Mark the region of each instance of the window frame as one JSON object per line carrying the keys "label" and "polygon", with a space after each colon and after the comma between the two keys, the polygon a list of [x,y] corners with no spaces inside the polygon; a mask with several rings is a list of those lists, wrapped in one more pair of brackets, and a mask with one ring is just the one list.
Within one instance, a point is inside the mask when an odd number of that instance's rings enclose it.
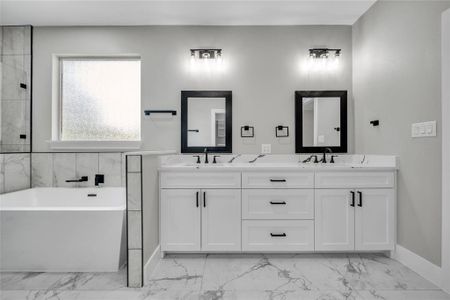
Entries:
{"label": "window frame", "polygon": [[[52,96],[53,100],[52,111],[52,138],[49,142],[51,149],[60,150],[132,150],[136,150],[140,149],[142,142],[142,117],[139,113],[139,140],[61,140],[63,126],[62,122],[63,106],[63,91],[62,87],[63,81],[63,62],[72,60],[75,61],[99,61],[103,60],[108,61],[116,60],[121,61],[137,61],[141,62],[141,56],[136,54],[131,54],[123,55],[117,55],[53,55],[53,87]],[[141,109],[142,102],[139,98],[139,112]],[[141,83],[142,81],[142,72],[140,72]],[[141,86],[141,95],[142,93],[142,84]]]}

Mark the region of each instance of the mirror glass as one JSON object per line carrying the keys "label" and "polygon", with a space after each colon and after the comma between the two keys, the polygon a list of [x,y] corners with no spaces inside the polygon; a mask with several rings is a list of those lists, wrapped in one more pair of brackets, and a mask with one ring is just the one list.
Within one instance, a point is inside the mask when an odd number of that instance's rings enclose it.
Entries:
{"label": "mirror glass", "polygon": [[348,151],[347,138],[347,91],[343,90],[331,90],[327,91],[295,91],[295,135],[296,153],[322,153],[326,151],[336,153],[345,153]]}
{"label": "mirror glass", "polygon": [[320,146],[325,147],[335,147],[340,146],[341,135],[340,124],[340,97],[307,97],[302,98],[303,106],[303,146],[312,147],[316,147]]}
{"label": "mirror glass", "polygon": [[225,147],[226,145],[225,114],[226,98],[208,98],[190,97],[187,99],[188,105],[188,147]]}
{"label": "mirror glass", "polygon": [[208,152],[223,153],[232,153],[232,91],[181,91],[181,153],[203,153],[206,149]]}

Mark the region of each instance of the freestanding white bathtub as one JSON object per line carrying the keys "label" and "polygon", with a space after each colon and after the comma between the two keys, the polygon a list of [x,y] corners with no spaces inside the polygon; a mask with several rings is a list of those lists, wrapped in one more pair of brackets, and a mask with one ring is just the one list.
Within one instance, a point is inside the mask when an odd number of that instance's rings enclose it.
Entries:
{"label": "freestanding white bathtub", "polygon": [[36,188],[0,195],[0,271],[53,272],[116,272],[126,256],[125,219],[125,188],[116,188],[104,187],[100,188]]}

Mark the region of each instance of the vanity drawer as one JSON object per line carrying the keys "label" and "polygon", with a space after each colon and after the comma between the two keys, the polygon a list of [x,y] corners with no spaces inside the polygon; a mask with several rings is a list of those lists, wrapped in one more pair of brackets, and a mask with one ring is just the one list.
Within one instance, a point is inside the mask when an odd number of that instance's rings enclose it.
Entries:
{"label": "vanity drawer", "polygon": [[312,220],[255,220],[247,220],[242,222],[242,251],[275,251],[279,252],[290,251],[314,251],[314,221]]}
{"label": "vanity drawer", "polygon": [[161,188],[217,188],[221,189],[228,188],[241,188],[241,176],[239,172],[168,172],[162,172],[160,175],[160,184]]}
{"label": "vanity drawer", "polygon": [[242,172],[242,187],[245,188],[313,188],[314,184],[314,172]]}
{"label": "vanity drawer", "polygon": [[242,190],[242,219],[314,219],[314,189],[248,189],[246,190]]}
{"label": "vanity drawer", "polygon": [[370,172],[348,171],[350,172],[317,172],[315,175],[315,187],[318,188],[389,188],[394,187],[395,181],[394,172],[380,172],[376,171]]}

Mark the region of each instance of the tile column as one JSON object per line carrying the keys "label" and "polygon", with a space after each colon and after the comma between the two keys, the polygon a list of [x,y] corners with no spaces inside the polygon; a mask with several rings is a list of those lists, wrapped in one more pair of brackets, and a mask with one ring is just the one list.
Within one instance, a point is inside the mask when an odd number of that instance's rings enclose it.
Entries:
{"label": "tile column", "polygon": [[128,155],[126,158],[126,179],[127,201],[127,241],[128,263],[127,286],[135,288],[143,286],[143,247],[142,226],[143,222],[142,205],[142,155]]}

